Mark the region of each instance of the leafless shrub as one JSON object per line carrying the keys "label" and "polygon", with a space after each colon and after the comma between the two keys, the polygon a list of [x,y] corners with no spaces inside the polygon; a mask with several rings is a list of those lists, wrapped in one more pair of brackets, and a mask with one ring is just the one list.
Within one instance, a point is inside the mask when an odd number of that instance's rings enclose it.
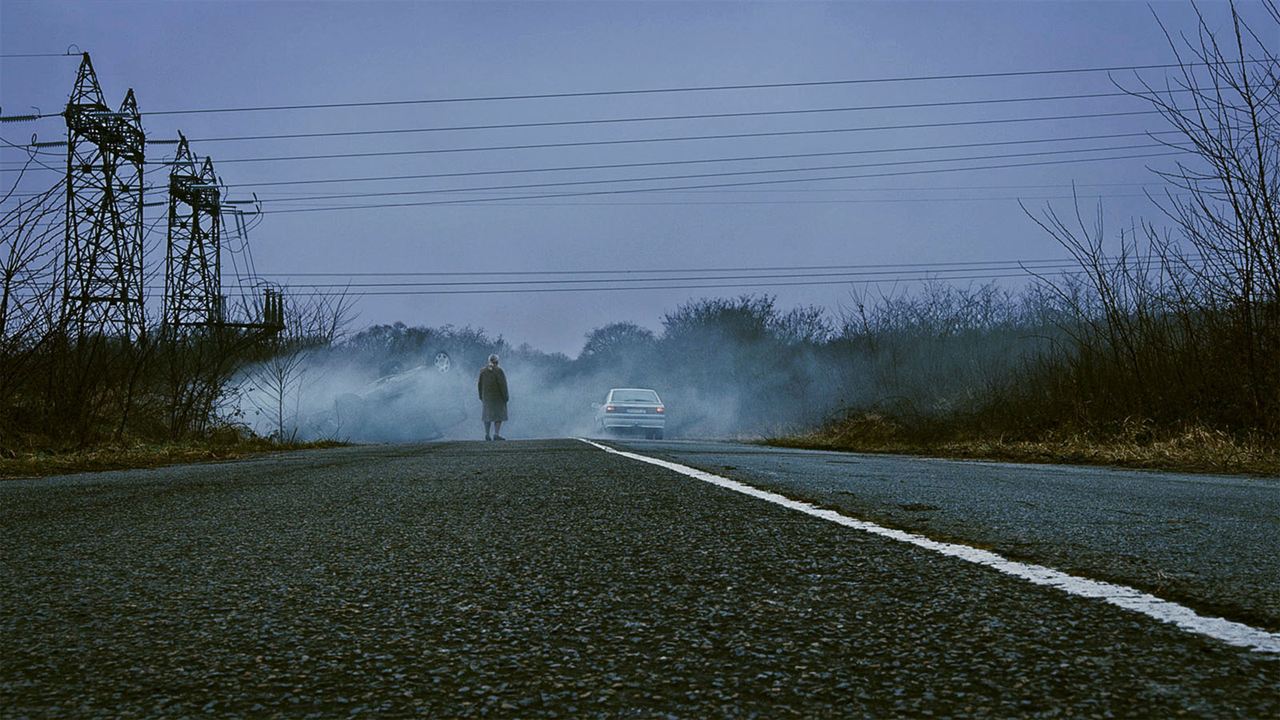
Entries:
{"label": "leafless shrub", "polygon": [[854,291],[850,306],[843,309],[838,344],[846,348],[851,361],[850,372],[842,384],[861,391],[855,406],[876,408],[899,415],[909,415],[922,422],[950,414],[968,413],[986,401],[993,389],[1008,383],[1027,358],[1043,349],[1052,326],[1038,316],[1034,298],[1017,296],[996,284],[960,287],[933,279],[911,293],[904,288]]}
{"label": "leafless shrub", "polygon": [[298,406],[310,372],[315,372],[318,366],[308,361],[313,354],[340,339],[351,319],[352,299],[346,293],[330,294],[316,294],[305,297],[290,296],[285,305],[285,330],[275,338],[263,359],[247,368],[242,377],[240,392],[256,412],[267,416],[273,429],[272,437],[279,442],[292,442],[298,434]]}
{"label": "leafless shrub", "polygon": [[[59,184],[35,196],[19,199],[14,195],[16,181],[0,202],[9,206],[0,217],[0,408],[22,406],[25,412],[31,412],[36,399],[29,393],[39,366],[39,356],[50,338],[58,329],[57,249],[62,227],[57,222]],[[0,432],[4,418],[0,415]]]}
{"label": "leafless shrub", "polygon": [[1122,233],[1113,248],[1105,239],[1100,207],[1090,223],[1076,202],[1073,217],[1065,219],[1051,207],[1031,216],[1072,255],[1083,273],[1074,281],[1042,283],[1066,320],[1059,323],[1073,342],[1040,367],[1032,384],[1049,388],[1057,414],[1079,422],[1123,424],[1135,416],[1164,424],[1205,422],[1215,427],[1280,434],[1280,278],[1280,61],[1264,40],[1280,28],[1280,9],[1273,0],[1264,1],[1272,22],[1269,36],[1253,32],[1232,4],[1230,32],[1225,37],[1213,31],[1201,14],[1195,37],[1167,35],[1181,65],[1180,72],[1161,89],[1139,80],[1133,94],[1151,103],[1181,136],[1168,144],[1189,152],[1174,170],[1160,173],[1170,187],[1157,201],[1173,228],[1165,231],[1150,221]]}

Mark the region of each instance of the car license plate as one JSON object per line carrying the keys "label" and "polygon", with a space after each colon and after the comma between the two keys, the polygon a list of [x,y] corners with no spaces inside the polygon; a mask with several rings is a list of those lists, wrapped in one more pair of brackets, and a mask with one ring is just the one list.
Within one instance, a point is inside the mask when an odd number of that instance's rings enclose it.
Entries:
{"label": "car license plate", "polygon": [[644,414],[646,411],[642,409],[628,409],[627,412],[631,414]]}

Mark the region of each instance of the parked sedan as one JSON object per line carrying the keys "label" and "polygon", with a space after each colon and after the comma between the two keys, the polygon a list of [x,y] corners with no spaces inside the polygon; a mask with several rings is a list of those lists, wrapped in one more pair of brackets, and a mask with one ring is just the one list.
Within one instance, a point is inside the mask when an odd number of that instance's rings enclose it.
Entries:
{"label": "parked sedan", "polygon": [[633,432],[642,433],[650,439],[663,439],[666,419],[666,408],[658,395],[653,389],[631,388],[615,388],[610,390],[603,404],[596,406],[596,418],[597,426],[602,433],[620,432]]}

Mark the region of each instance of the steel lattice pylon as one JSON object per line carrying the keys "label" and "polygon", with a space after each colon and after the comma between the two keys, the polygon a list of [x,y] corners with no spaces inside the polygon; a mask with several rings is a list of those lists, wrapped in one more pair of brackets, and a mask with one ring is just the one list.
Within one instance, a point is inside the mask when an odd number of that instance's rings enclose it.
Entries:
{"label": "steel lattice pylon", "polygon": [[107,107],[88,53],[83,54],[75,85],[65,112],[68,134],[66,223],[63,316],[79,337],[98,333],[136,340],[145,334],[142,221],[144,148],[145,140],[133,91],[129,90],[117,113]]}
{"label": "steel lattice pylon", "polygon": [[211,160],[206,157],[199,171],[186,139],[181,133],[178,148],[169,180],[169,205],[164,312],[164,322],[172,333],[181,333],[185,328],[215,326],[225,322],[221,292],[221,194]]}

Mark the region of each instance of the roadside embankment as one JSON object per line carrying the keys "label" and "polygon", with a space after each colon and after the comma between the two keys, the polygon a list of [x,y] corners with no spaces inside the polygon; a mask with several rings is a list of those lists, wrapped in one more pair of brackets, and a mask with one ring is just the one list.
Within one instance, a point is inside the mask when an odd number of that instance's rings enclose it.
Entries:
{"label": "roadside embankment", "polygon": [[811,432],[768,438],[764,443],[780,447],[914,455],[1036,463],[1096,465],[1187,472],[1280,476],[1280,443],[1257,435],[1241,436],[1199,426],[1162,430],[1143,423],[1126,423],[1114,428],[1047,432],[1033,439],[983,435],[981,428],[967,428],[931,422],[919,425],[874,413],[860,413],[838,420]]}
{"label": "roadside embankment", "polygon": [[31,447],[22,449],[0,448],[0,480],[28,477],[39,477],[84,472],[146,468],[189,463],[231,460],[277,452],[344,446],[345,443],[334,441],[296,442],[279,443],[263,438],[250,438],[231,441],[215,440],[199,440],[163,443],[147,442],[120,442],[75,449],[43,447]]}

